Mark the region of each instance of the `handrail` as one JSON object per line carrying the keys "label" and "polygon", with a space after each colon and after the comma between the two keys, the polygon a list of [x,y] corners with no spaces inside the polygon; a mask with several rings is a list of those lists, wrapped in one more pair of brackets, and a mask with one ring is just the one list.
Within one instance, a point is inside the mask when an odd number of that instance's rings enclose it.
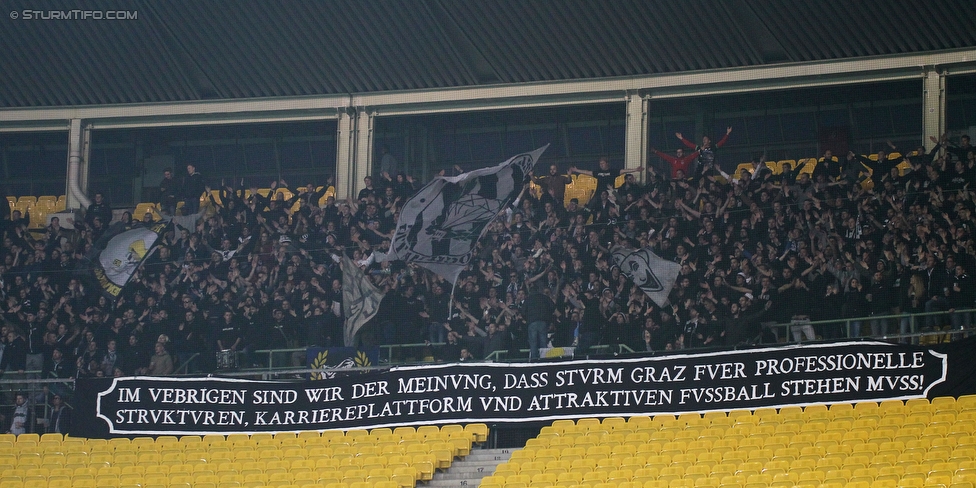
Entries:
{"label": "handrail", "polygon": [[[976,314],[976,308],[948,311],[927,312],[912,314],[892,314],[828,320],[805,321],[801,324],[817,327],[828,325],[843,325],[843,338],[863,340],[920,340],[927,337],[947,337],[954,340],[961,334],[970,334],[970,329],[919,331],[918,326],[920,319],[937,316],[946,317],[954,313],[965,313]],[[308,348],[289,348],[287,349],[263,349],[252,351],[253,354],[268,355],[268,366],[257,368],[239,368],[232,370],[216,371],[218,375],[236,376],[281,375],[300,375],[323,371],[305,366],[295,367],[287,365],[275,366],[273,357],[286,354],[290,355],[297,352],[305,352]],[[903,334],[899,332],[876,337],[869,335],[858,337],[849,337],[849,327],[851,323],[895,319],[900,320],[909,319],[910,332]],[[382,345],[378,346],[383,353],[377,365],[359,369],[383,369],[396,364],[422,364],[427,362],[423,356],[414,362],[399,361],[396,351],[405,349],[434,348],[445,345],[442,343],[425,343],[418,343]],[[73,378],[40,378],[42,371],[30,371],[18,372],[8,371],[0,377],[0,390],[9,385],[42,385],[58,383],[70,384],[74,382]],[[631,354],[636,352],[624,344],[615,345],[597,345],[591,350],[595,354]],[[519,357],[509,356],[509,350],[493,352],[484,360],[498,362],[518,360],[526,358],[530,349],[518,349]],[[767,328],[785,330],[785,343],[794,342],[789,328],[799,324],[793,323],[773,323],[762,325]],[[202,354],[196,353],[177,367],[177,376],[187,376],[188,364]],[[725,349],[725,347],[708,347],[694,349],[701,352]]]}
{"label": "handrail", "polygon": [[[763,327],[779,329],[784,329],[786,333],[786,341],[791,342],[789,335],[790,327],[801,325],[821,326],[826,325],[843,325],[843,337],[851,339],[897,339],[914,337],[918,330],[919,319],[929,317],[948,317],[954,314],[976,314],[976,308],[968,308],[966,309],[955,309],[951,311],[924,312],[912,314],[903,313],[899,314],[878,315],[848,318],[812,321],[806,320],[799,324],[793,322],[764,324]],[[876,337],[871,335],[850,337],[850,324],[856,322],[866,322],[882,320],[896,320],[909,319],[910,332],[906,334],[886,334]],[[945,334],[959,331],[936,330],[931,332],[937,334]]]}
{"label": "handrail", "polygon": [[190,364],[192,362],[198,357],[202,354],[198,352],[193,354],[176,368],[173,372],[178,372],[182,370],[182,374],[187,374],[187,371]]}
{"label": "handrail", "polygon": [[[949,315],[955,313],[971,313],[976,312],[976,308],[968,309],[956,309],[952,311],[922,312],[914,314],[908,314],[904,313],[885,315],[867,316],[848,318],[823,320],[804,322],[805,324],[816,325],[849,321],[865,321],[885,319],[913,317],[941,316]],[[796,325],[790,323],[781,323],[774,326],[783,326]]]}
{"label": "handrail", "polygon": [[11,384],[19,385],[30,384],[44,384],[67,383],[74,382],[75,378],[49,378],[45,379],[13,378],[0,378],[0,385]]}
{"label": "handrail", "polygon": [[[0,378],[0,392],[18,393],[22,392],[26,394],[31,404],[28,423],[33,426],[49,417],[51,408],[48,402],[50,398],[49,393],[63,393],[74,390],[74,378],[32,378],[28,375],[36,374],[40,375],[40,371],[8,372]],[[57,389],[51,391],[54,384],[62,384],[66,386],[65,390]],[[0,408],[12,408],[13,404],[0,404]],[[6,401],[13,402],[13,394],[5,396]],[[70,406],[70,401],[65,400],[65,404]],[[37,412],[39,408],[43,409],[41,413]]]}
{"label": "handrail", "polygon": [[[591,347],[591,350],[607,350],[615,354],[632,353],[636,352],[625,344],[618,344],[614,345],[596,345]],[[510,351],[506,350],[501,350],[493,352],[486,357],[486,360],[496,362],[500,362],[506,360]],[[517,350],[521,355],[517,358],[513,358],[513,360],[520,359],[524,359],[522,356],[523,353],[526,358],[531,350],[526,348]],[[613,352],[614,347],[616,347],[616,352],[614,353]]]}
{"label": "handrail", "polygon": [[25,375],[23,376],[32,375],[40,375],[44,372],[41,370],[28,370],[20,371],[6,370],[0,377],[1,378],[7,375]]}
{"label": "handrail", "polygon": [[[425,342],[421,343],[387,344],[377,346],[381,352],[379,359],[379,363],[393,363],[394,351],[408,349],[434,348],[446,345],[446,343],[440,342],[434,343]],[[289,348],[287,349],[262,349],[253,351],[254,354],[267,355],[268,359],[267,363],[269,367],[253,368],[243,368],[241,369],[262,370],[270,370],[275,369],[273,363],[275,354],[281,354],[307,351],[307,348]],[[401,362],[397,364],[408,364],[405,362]]]}

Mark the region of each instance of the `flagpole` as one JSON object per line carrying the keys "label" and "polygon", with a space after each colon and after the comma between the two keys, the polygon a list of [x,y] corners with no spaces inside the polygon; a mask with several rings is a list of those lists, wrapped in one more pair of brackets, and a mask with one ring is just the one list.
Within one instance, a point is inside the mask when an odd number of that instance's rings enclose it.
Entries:
{"label": "flagpole", "polygon": [[453,313],[453,306],[455,298],[456,280],[452,283],[452,285],[449,303],[449,309],[448,318],[452,317]]}

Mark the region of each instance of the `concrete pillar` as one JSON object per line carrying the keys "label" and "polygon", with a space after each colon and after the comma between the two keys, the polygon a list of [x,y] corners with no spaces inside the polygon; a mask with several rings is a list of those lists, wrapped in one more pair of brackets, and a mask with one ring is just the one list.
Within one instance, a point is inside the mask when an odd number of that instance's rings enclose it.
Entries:
{"label": "concrete pillar", "polygon": [[[647,159],[647,117],[648,101],[636,91],[627,93],[626,105],[625,152],[625,168],[631,168],[646,167]],[[636,177],[642,181],[644,177],[644,171]]]}
{"label": "concrete pillar", "polygon": [[373,131],[374,115],[369,112],[366,107],[359,107],[357,111],[355,155],[355,179],[352,183],[353,192],[351,196],[356,196],[361,189],[366,188],[363,179],[364,177],[371,174],[371,168],[373,160]]}
{"label": "concrete pillar", "polygon": [[337,134],[336,138],[337,142],[336,163],[336,199],[339,200],[354,196],[352,193],[354,178],[352,171],[354,164],[352,157],[353,152],[354,130],[354,119],[350,114],[344,111],[340,111],[337,120]]}
{"label": "concrete pillar", "polygon": [[68,135],[69,139],[68,144],[69,148],[67,164],[66,204],[67,209],[87,208],[92,202],[87,198],[90,145],[90,126],[83,126],[81,119],[73,119],[68,121],[69,130]]}
{"label": "concrete pillar", "polygon": [[924,76],[922,108],[923,138],[921,144],[926,145],[930,143],[929,136],[939,137],[945,132],[946,108],[946,82],[944,73],[939,73],[933,68],[928,68]]}
{"label": "concrete pillar", "polygon": [[92,132],[92,123],[82,125],[82,144],[81,148],[82,162],[80,169],[80,182],[81,188],[85,191],[86,195],[90,192],[89,183],[90,159]]}

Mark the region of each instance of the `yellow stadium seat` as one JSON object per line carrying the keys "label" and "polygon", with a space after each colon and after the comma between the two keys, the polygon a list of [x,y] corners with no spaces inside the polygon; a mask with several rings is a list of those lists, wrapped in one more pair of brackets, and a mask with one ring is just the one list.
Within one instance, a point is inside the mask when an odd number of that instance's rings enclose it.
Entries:
{"label": "yellow stadium seat", "polygon": [[622,417],[608,417],[603,419],[600,423],[603,426],[608,428],[612,430],[615,429],[626,426],[626,420]]}
{"label": "yellow stadium seat", "polygon": [[531,477],[527,475],[516,474],[514,475],[509,475],[505,477],[505,486],[510,486],[513,484],[520,483],[526,485],[531,482]]}
{"label": "yellow stadium seat", "polygon": [[419,480],[424,481],[428,481],[432,479],[434,472],[435,467],[433,462],[429,460],[416,460],[411,463],[412,467],[416,469],[419,475]]}
{"label": "yellow stadium seat", "polygon": [[571,433],[576,432],[576,423],[571,420],[566,420],[562,419],[560,420],[556,420],[552,423],[550,427],[554,430],[556,434],[567,433]]}
{"label": "yellow stadium seat", "polygon": [[416,433],[416,429],[412,427],[398,427],[391,432],[402,437],[405,435],[411,435]]}
{"label": "yellow stadium seat", "polygon": [[453,445],[455,455],[460,456],[466,456],[470,453],[471,449],[471,443],[469,439],[453,438],[449,440],[449,444]]}
{"label": "yellow stadium seat", "polygon": [[475,423],[471,424],[466,424],[464,427],[464,431],[472,433],[475,437],[475,442],[482,443],[487,441],[489,431],[487,425],[483,423]]}
{"label": "yellow stadium seat", "polygon": [[36,445],[40,440],[40,435],[35,433],[23,433],[25,434],[20,434],[14,437],[12,434],[5,434],[5,437],[0,438],[6,440],[6,439],[15,440],[18,445],[19,446]]}
{"label": "yellow stadium seat", "polygon": [[439,445],[431,449],[430,454],[433,458],[435,463],[435,467],[443,469],[449,468],[455,455],[453,448],[441,445]]}
{"label": "yellow stadium seat", "polygon": [[905,405],[911,413],[919,412],[920,413],[926,413],[930,412],[931,404],[928,399],[922,398],[914,398],[906,401]]}
{"label": "yellow stadium seat", "polygon": [[32,208],[37,202],[37,197],[33,196],[20,196],[17,200],[16,205],[28,208]]}
{"label": "yellow stadium seat", "polygon": [[753,166],[752,162],[745,162],[737,165],[733,174],[732,173],[733,180],[739,180],[744,172],[747,174],[752,175],[754,166]]}
{"label": "yellow stadium seat", "polygon": [[611,453],[610,447],[606,445],[595,445],[588,448],[587,451],[587,456],[592,457],[596,459],[609,457]]}
{"label": "yellow stadium seat", "polygon": [[[448,424],[439,427],[440,433],[449,435],[459,433],[465,433],[463,425],[457,424]],[[424,429],[429,428],[437,429],[437,426],[425,426]],[[418,432],[420,429],[418,427]]]}
{"label": "yellow stadium seat", "polygon": [[818,158],[807,158],[803,159],[797,160],[797,166],[804,163],[806,164],[800,169],[800,174],[812,174],[816,167],[818,163]]}
{"label": "yellow stadium seat", "polygon": [[[226,443],[227,439],[225,436],[217,434],[209,434],[201,437],[201,442],[206,445],[212,447],[216,446],[220,446]],[[189,443],[187,439],[184,443]],[[186,437],[183,438],[186,439]]]}
{"label": "yellow stadium seat", "polygon": [[41,205],[39,204],[30,209],[30,218],[28,226],[31,229],[43,229],[47,227],[48,223],[48,216],[56,211],[53,205]]}
{"label": "yellow stadium seat", "polygon": [[[59,445],[63,442],[64,438],[63,434],[57,433],[46,433],[39,436],[38,444],[45,443],[54,443]],[[48,198],[46,197],[40,197],[43,198]],[[54,198],[53,196],[49,198]]]}
{"label": "yellow stadium seat", "polygon": [[726,412],[722,411],[711,411],[703,414],[703,418],[708,420],[714,423],[715,419],[720,419],[724,420],[729,418],[729,416]]}
{"label": "yellow stadium seat", "polygon": [[903,414],[907,413],[907,411],[903,401],[899,400],[885,400],[879,405],[879,409],[882,414],[886,416],[892,414]]}
{"label": "yellow stadium seat", "polygon": [[505,485],[505,478],[498,476],[488,476],[482,479],[479,486],[485,488],[499,488]]}

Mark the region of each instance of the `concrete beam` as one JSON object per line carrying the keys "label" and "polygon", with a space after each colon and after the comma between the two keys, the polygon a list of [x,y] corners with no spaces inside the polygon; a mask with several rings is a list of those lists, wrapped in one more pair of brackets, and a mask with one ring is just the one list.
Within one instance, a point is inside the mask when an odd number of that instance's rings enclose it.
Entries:
{"label": "concrete beam", "polygon": [[868,83],[922,77],[931,69],[954,75],[976,72],[976,48],[941,52],[856,58],[838,60],[770,65],[641,76],[464,87],[442,89],[294,97],[71,107],[47,107],[0,109],[0,131],[34,130],[45,121],[56,121],[55,126],[69,119],[86,119],[96,128],[154,126],[203,123],[207,120],[231,120],[242,123],[306,117],[312,114],[336,114],[343,110],[369,107],[373,114],[382,116],[399,114],[529,107],[562,104],[596,103],[600,101],[623,101],[628,93],[635,91],[654,99],[729,93],[738,93],[855,83]]}
{"label": "concrete beam", "polygon": [[41,107],[0,109],[0,123],[7,124],[16,121],[28,121],[63,120],[78,118],[93,121],[108,119],[137,119],[148,123],[154,120],[170,120],[175,121],[182,117],[217,116],[221,114],[233,114],[257,116],[257,114],[303,113],[327,111],[331,110],[333,114],[349,106],[349,95],[324,95],[311,97],[291,97],[252,99],[239,99],[128,104],[64,107]]}

